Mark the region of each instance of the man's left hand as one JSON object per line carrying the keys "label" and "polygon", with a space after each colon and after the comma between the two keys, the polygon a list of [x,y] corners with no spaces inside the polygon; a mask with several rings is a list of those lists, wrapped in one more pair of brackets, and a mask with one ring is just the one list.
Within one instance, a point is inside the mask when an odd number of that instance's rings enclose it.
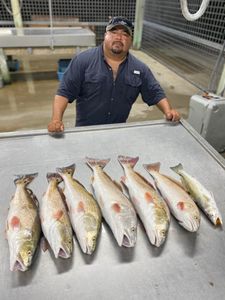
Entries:
{"label": "man's left hand", "polygon": [[174,109],[172,109],[166,113],[165,112],[165,116],[168,121],[172,121],[174,122],[179,121],[181,117],[180,116],[179,112]]}

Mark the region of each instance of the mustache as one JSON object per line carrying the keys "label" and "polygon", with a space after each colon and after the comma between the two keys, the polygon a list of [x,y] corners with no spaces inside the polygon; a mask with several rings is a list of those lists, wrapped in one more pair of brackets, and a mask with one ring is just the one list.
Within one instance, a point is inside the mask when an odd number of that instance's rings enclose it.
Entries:
{"label": "mustache", "polygon": [[120,41],[114,41],[112,44],[112,45],[117,44],[119,43],[122,47],[123,46],[125,45]]}

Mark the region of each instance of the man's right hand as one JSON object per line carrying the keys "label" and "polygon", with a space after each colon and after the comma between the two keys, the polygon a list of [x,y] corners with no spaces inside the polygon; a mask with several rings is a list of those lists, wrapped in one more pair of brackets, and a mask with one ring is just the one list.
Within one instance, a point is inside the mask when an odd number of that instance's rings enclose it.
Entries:
{"label": "man's right hand", "polygon": [[62,121],[56,121],[55,120],[51,121],[48,125],[48,132],[52,133],[57,132],[63,132],[64,130],[64,125]]}

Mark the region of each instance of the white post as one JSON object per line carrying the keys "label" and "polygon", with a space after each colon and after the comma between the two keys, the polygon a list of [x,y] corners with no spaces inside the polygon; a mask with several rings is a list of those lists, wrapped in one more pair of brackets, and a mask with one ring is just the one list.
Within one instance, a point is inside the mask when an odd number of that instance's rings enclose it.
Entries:
{"label": "white post", "polygon": [[133,48],[136,49],[140,49],[141,45],[142,37],[143,24],[144,8],[145,0],[136,0],[135,18],[134,36],[133,39]]}

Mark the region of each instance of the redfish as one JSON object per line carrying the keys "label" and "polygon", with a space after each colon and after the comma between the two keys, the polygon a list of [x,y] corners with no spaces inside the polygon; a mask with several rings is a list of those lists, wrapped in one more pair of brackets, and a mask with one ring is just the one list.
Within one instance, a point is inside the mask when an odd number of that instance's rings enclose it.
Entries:
{"label": "redfish", "polygon": [[40,205],[40,215],[42,230],[50,246],[53,251],[56,258],[60,257],[64,258],[68,258],[71,256],[73,248],[73,236],[72,229],[67,210],[66,206],[64,201],[62,192],[58,186],[58,184],[62,181],[62,177],[58,174],[54,173],[48,173],[47,175],[48,185],[47,189],[42,198]]}
{"label": "redfish", "polygon": [[154,180],[156,186],[167,203],[171,212],[178,221],[178,223],[182,226],[187,230],[191,232],[197,231],[200,225],[200,213],[195,203],[189,195],[180,184],[171,178],[159,173],[160,163],[153,164],[147,164],[143,165],[152,177]]}
{"label": "redfish", "polygon": [[16,186],[16,191],[10,202],[10,205],[6,223],[6,236],[8,241],[10,254],[10,271],[25,271],[29,268],[32,263],[33,257],[36,250],[39,241],[41,230],[40,221],[38,211],[38,203],[37,199],[31,190],[26,187],[37,175],[37,173],[34,174],[18,175],[14,182]]}
{"label": "redfish", "polygon": [[137,162],[139,158],[137,157],[118,156],[118,159],[124,170],[125,176],[126,177],[122,177],[122,181],[127,188],[129,192],[130,198],[144,226],[149,239],[152,245],[157,247],[161,246],[164,242],[166,238],[168,232],[170,221],[170,213],[168,207],[163,199],[150,183],[133,169]]}
{"label": "redfish", "polygon": [[88,254],[92,254],[96,247],[97,239],[99,234],[101,223],[101,213],[97,203],[93,197],[91,193],[88,192],[82,184],[73,178],[73,176],[75,169],[75,164],[67,167],[62,168],[58,168],[57,171],[62,177],[64,181],[65,185],[64,193],[66,198],[66,202],[69,210],[69,215],[71,222],[73,228],[81,248],[84,253]]}
{"label": "redfish", "polygon": [[109,161],[109,159],[103,160],[96,159],[90,158],[86,158],[88,164],[93,171],[92,185],[95,193],[96,198],[100,207],[104,218],[107,223],[111,229],[116,240],[119,246],[134,247],[136,242],[137,232],[137,218],[136,213],[131,203],[128,198],[124,195],[122,191],[114,181],[103,170]]}
{"label": "redfish", "polygon": [[198,206],[201,208],[211,221],[214,225],[222,225],[222,218],[215,201],[214,195],[209,191],[195,178],[186,172],[183,168],[182,164],[178,164],[177,166],[171,167],[171,169],[181,176],[181,179],[184,186]]}

